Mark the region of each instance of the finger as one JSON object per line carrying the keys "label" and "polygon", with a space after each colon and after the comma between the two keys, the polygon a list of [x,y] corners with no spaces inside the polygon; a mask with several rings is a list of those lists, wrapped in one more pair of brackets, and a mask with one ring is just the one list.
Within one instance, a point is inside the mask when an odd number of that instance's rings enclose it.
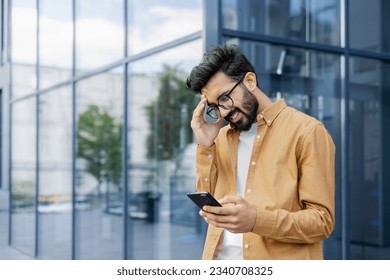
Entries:
{"label": "finger", "polygon": [[207,100],[205,96],[203,95],[202,94],[201,100],[199,102],[198,106],[203,105],[204,106],[207,102]]}
{"label": "finger", "polygon": [[218,228],[222,228],[227,230],[233,233],[239,233],[238,227],[239,228],[236,224],[220,222],[215,221],[206,219],[207,223],[212,225]]}
{"label": "finger", "polygon": [[208,213],[221,216],[229,216],[234,215],[238,212],[234,204],[230,206],[219,207],[215,206],[204,206],[202,215],[206,215]]}
{"label": "finger", "polygon": [[227,215],[218,215],[213,213],[205,212],[204,212],[202,216],[206,219],[213,222],[217,223],[226,224],[236,224],[239,222],[238,217],[239,216]]}
{"label": "finger", "polygon": [[203,115],[204,110],[205,106],[205,101],[203,100],[202,99],[194,110],[193,116],[197,116],[197,117],[201,115]]}
{"label": "finger", "polygon": [[226,196],[219,200],[219,203],[222,204],[222,205],[231,203],[236,205],[237,204],[241,203],[242,201],[242,197],[236,196]]}
{"label": "finger", "polygon": [[205,221],[207,223],[211,222],[206,218],[206,213],[204,211],[200,210],[199,213],[200,217],[201,215],[202,217]]}

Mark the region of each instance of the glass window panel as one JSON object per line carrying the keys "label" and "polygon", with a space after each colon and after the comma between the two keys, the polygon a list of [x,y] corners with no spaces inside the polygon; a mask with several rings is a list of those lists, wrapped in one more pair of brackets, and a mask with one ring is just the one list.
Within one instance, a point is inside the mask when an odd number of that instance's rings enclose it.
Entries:
{"label": "glass window panel", "polygon": [[390,65],[371,59],[352,57],[350,61],[350,80],[349,84],[350,90],[349,116],[350,120],[349,130],[350,166],[350,174],[349,178],[351,189],[350,193],[351,221],[351,259],[390,259],[390,253],[389,246],[390,242],[390,236],[387,229],[389,225],[387,217],[389,208],[386,203],[390,196],[386,188],[388,181],[388,175],[383,172],[387,160],[384,145],[389,137],[385,127],[389,122],[383,121],[383,129],[381,117],[389,113],[385,104],[389,104],[387,94],[389,85],[386,79],[390,72]]}
{"label": "glass window panel", "polygon": [[[64,87],[55,91],[40,96],[40,104],[39,115],[40,119],[39,140],[40,161],[39,166],[39,195],[38,199],[39,225],[39,232],[38,236],[39,244],[39,249],[38,256],[42,259],[71,259],[72,237],[72,233],[71,229],[72,205],[72,94],[71,87]],[[84,206],[81,201],[77,201],[76,207]]]}
{"label": "glass window panel", "polygon": [[374,0],[370,1],[360,0],[350,1],[349,7],[350,19],[350,47],[372,51],[390,52],[390,33],[388,29],[390,25],[390,20],[388,15],[390,14],[390,1]]}
{"label": "glass window panel", "polygon": [[[340,76],[340,57],[337,55],[316,51],[309,51],[302,49],[270,45],[234,39],[227,42],[230,43],[237,43],[255,67],[259,86],[263,92],[270,96],[273,100],[284,98],[287,104],[303,112],[316,118],[322,122],[331,134],[336,147],[340,147],[341,143],[340,96],[341,89]],[[340,224],[336,224],[335,229],[330,238],[324,242],[324,254],[326,259],[341,259],[341,246],[340,242],[341,234]],[[340,220],[340,202],[337,200],[340,196],[340,189],[341,161],[340,154],[336,152],[336,220]]]}
{"label": "glass window panel", "polygon": [[12,28],[11,32],[12,36],[12,59],[13,63],[12,72],[12,79],[13,86],[12,97],[15,98],[34,92],[36,88],[36,73],[35,66],[36,68],[37,38],[37,20],[36,1],[16,0],[12,2],[12,22],[11,24]]}
{"label": "glass window panel", "polygon": [[90,0],[80,0],[76,2],[76,12],[77,16],[76,27],[76,65],[78,71],[85,71],[108,64],[121,59],[124,55],[124,23],[123,0],[100,1]]}
{"label": "glass window panel", "polygon": [[129,141],[129,210],[132,221],[132,230],[128,233],[130,242],[128,255],[134,259],[200,259],[203,247],[202,222],[195,205],[186,196],[187,192],[194,191],[196,182],[195,161],[196,144],[193,142],[190,121],[194,107],[197,103],[195,96],[188,92],[185,87],[185,81],[192,67],[200,62],[202,54],[202,41],[197,41],[165,51],[129,65],[129,74],[128,78],[129,86],[129,125],[128,129]]}
{"label": "glass window panel", "polygon": [[129,55],[135,54],[173,40],[201,30],[203,21],[202,0],[188,1],[183,1],[167,0],[165,1],[153,0],[147,1],[129,1],[128,8],[129,27],[128,28],[128,51]]}
{"label": "glass window panel", "polygon": [[40,9],[39,52],[40,64],[39,75],[40,89],[45,88],[68,79],[72,76],[72,42],[73,38],[72,9],[72,0],[66,0],[50,1],[48,0],[40,0]]}
{"label": "glass window panel", "polygon": [[12,61],[16,63],[23,63],[36,64],[36,47],[37,21],[36,0],[12,0],[12,24],[11,22],[12,29]]}
{"label": "glass window panel", "polygon": [[35,92],[36,90],[36,65],[26,64],[12,64],[12,97],[15,98],[21,97]]}
{"label": "glass window panel", "polygon": [[339,0],[307,1],[305,0],[239,0],[222,0],[223,27],[230,29],[257,33],[324,44],[336,45],[340,45],[340,5]]}
{"label": "glass window panel", "polygon": [[123,100],[123,72],[121,68],[114,71],[103,73],[81,81],[77,83],[77,175],[76,190],[77,208],[77,219],[76,223],[77,229],[77,259],[122,259],[124,255],[123,234],[123,212],[122,153]]}
{"label": "glass window panel", "polygon": [[35,254],[35,223],[36,219],[35,215],[36,187],[36,119],[36,98],[32,98],[13,104],[12,109],[12,154],[11,163],[12,173],[11,177],[12,187],[11,210],[11,227],[12,244],[14,247],[32,256]]}

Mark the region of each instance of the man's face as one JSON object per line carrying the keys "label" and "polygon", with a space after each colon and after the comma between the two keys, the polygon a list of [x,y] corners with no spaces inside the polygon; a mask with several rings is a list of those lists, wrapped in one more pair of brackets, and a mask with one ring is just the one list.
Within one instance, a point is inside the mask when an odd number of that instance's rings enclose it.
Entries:
{"label": "man's face", "polygon": [[[240,131],[248,131],[256,120],[259,104],[257,100],[251,92],[244,85],[241,87],[242,93],[242,109],[237,107],[233,107],[231,111],[224,119],[229,122],[231,126]],[[238,119],[236,122],[230,120],[233,115],[242,113],[243,117]]]}
{"label": "man's face", "polygon": [[217,106],[221,117],[223,117],[231,126],[240,131],[248,131],[256,120],[257,113],[259,106],[259,104],[256,98],[247,88],[242,81],[229,95],[232,102],[232,106],[228,108],[224,108],[216,105],[221,104],[217,101],[220,100],[235,86],[236,82],[231,80],[232,79],[220,71],[209,80],[206,86],[202,88],[202,94],[206,95],[208,105]]}

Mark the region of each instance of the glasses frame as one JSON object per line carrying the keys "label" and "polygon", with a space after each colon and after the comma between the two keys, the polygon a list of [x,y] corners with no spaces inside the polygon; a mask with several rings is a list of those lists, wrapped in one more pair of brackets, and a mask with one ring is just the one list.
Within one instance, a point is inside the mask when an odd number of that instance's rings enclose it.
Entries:
{"label": "glasses frame", "polygon": [[[213,119],[218,119],[222,116],[221,115],[219,108],[220,107],[226,110],[230,110],[234,105],[234,101],[230,96],[238,85],[242,82],[246,74],[244,74],[228,92],[228,93],[222,95],[218,97],[217,102],[219,104],[215,105],[208,105],[208,107],[206,111],[206,114]],[[226,98],[230,99],[231,103],[231,104],[230,108],[220,104],[220,102],[221,98]]]}

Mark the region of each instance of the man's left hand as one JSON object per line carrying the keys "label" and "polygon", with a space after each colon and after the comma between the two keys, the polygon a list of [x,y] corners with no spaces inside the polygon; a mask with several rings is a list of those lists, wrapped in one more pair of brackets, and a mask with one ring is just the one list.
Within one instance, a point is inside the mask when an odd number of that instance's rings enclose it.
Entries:
{"label": "man's left hand", "polygon": [[243,197],[231,196],[227,196],[218,201],[223,205],[222,207],[210,206],[204,206],[202,210],[198,213],[206,220],[206,222],[220,228],[223,228],[233,233],[244,233],[252,231],[253,228],[256,222],[257,213],[256,209],[249,204]]}

